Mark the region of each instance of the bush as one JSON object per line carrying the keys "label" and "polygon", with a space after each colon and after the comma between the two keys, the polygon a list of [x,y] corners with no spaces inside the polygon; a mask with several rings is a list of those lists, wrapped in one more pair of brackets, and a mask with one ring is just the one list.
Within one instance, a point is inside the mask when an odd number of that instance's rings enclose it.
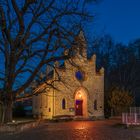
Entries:
{"label": "bush", "polygon": [[129,92],[127,91],[122,90],[118,88],[115,88],[115,89],[111,91],[110,96],[109,94],[108,105],[111,106],[109,107],[113,109],[113,113],[116,115],[120,115],[121,113],[125,111],[130,107],[133,102],[133,98]]}

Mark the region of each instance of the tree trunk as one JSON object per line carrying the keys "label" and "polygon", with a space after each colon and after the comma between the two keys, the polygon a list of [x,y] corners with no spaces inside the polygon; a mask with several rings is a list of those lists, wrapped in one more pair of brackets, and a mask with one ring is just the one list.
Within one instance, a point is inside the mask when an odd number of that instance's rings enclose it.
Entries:
{"label": "tree trunk", "polygon": [[2,123],[3,110],[3,107],[0,101],[0,123]]}
{"label": "tree trunk", "polygon": [[12,118],[13,116],[12,113],[13,115],[12,111],[13,113],[12,108],[12,102],[8,102],[4,107],[4,123],[11,122],[12,122]]}

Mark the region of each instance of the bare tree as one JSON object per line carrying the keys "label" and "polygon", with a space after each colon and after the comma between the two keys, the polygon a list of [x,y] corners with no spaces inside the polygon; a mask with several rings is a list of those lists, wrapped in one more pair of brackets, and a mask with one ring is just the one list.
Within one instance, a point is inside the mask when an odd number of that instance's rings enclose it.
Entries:
{"label": "bare tree", "polygon": [[[87,4],[85,0],[46,0],[1,0],[0,3],[0,66],[0,100],[3,104],[4,116],[4,121],[7,122],[12,120],[12,109],[13,103],[17,96],[27,88],[34,79],[42,67],[45,65],[51,64],[57,60],[58,61],[70,58],[72,54],[72,50],[75,49],[75,45],[72,45],[73,39],[78,31],[81,23],[91,17],[86,11],[85,13],[85,7]],[[66,50],[68,53],[64,53]]]}

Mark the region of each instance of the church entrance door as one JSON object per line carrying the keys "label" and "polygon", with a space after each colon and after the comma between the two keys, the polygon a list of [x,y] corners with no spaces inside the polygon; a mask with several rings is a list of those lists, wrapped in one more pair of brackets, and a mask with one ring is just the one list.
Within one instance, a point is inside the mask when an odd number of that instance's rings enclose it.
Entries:
{"label": "church entrance door", "polygon": [[79,88],[75,91],[74,98],[75,102],[74,100],[75,112],[75,116],[79,116],[83,118],[87,118],[88,117],[88,113],[87,109],[88,111],[87,107],[88,109],[87,104],[87,94],[88,94],[85,88],[81,87]]}
{"label": "church entrance door", "polygon": [[75,107],[76,105],[75,109],[76,107],[76,112],[75,110],[76,116],[82,116],[83,114],[83,100],[76,100]]}

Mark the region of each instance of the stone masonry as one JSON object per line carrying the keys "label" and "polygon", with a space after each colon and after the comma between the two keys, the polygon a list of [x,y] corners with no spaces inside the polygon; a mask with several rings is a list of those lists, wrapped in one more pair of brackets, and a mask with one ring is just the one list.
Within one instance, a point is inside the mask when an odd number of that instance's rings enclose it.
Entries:
{"label": "stone masonry", "polygon": [[[64,68],[60,68],[59,64],[57,62],[57,74],[54,70],[52,78],[53,80],[58,78],[58,73],[61,78],[61,82],[55,82],[54,85],[58,90],[56,90],[52,88],[45,88],[45,92],[44,90],[41,94],[35,95],[33,97],[33,115],[36,117],[41,117],[47,119],[52,119],[53,117],[60,116],[70,116],[84,118],[92,118],[96,117],[97,118],[104,117],[104,68],[100,68],[99,72],[96,72],[96,55],[94,55],[89,59],[87,59],[87,53],[86,49],[84,49],[81,54],[79,50],[73,58],[73,62],[77,65],[76,66],[72,66],[67,59],[64,63]],[[86,46],[86,40],[85,42],[84,36],[82,32],[80,32],[79,36],[83,41]],[[40,89],[46,86],[45,83],[41,85],[36,89]]]}

